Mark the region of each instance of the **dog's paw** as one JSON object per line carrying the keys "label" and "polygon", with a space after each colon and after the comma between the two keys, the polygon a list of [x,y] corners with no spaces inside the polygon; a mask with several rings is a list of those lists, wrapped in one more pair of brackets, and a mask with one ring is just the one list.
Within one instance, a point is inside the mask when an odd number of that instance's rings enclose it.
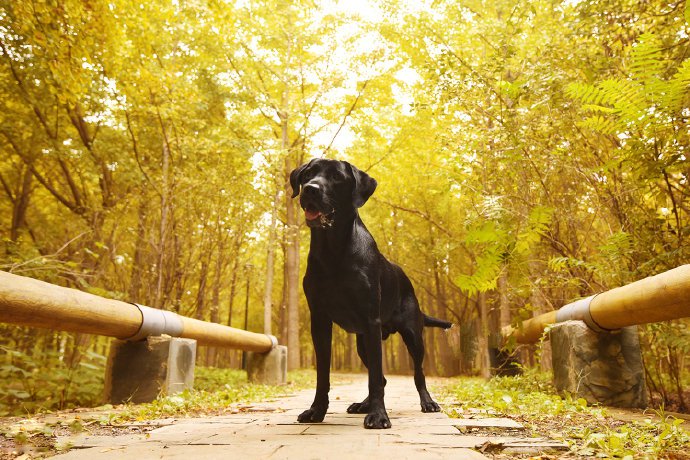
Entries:
{"label": "dog's paw", "polygon": [[298,417],[298,422],[303,423],[318,423],[323,421],[325,417],[326,411],[327,410],[323,409],[313,407],[301,413]]}
{"label": "dog's paw", "polygon": [[364,420],[364,427],[368,429],[386,429],[391,428],[391,423],[385,409],[380,409],[372,412],[367,415]]}
{"label": "dog's paw", "polygon": [[435,402],[432,400],[430,401],[421,403],[421,406],[422,412],[426,413],[433,412],[440,412],[441,410],[440,406]]}
{"label": "dog's paw", "polygon": [[369,412],[369,405],[368,400],[365,399],[363,402],[359,403],[354,403],[350,405],[347,409],[347,413],[356,414],[364,414]]}

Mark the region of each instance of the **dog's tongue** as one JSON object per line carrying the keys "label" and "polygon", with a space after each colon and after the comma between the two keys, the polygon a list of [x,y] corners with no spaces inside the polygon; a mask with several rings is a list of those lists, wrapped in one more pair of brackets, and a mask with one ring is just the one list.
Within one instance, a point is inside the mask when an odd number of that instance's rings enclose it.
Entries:
{"label": "dog's tongue", "polygon": [[319,211],[313,211],[305,209],[305,218],[310,221],[317,219],[321,214]]}

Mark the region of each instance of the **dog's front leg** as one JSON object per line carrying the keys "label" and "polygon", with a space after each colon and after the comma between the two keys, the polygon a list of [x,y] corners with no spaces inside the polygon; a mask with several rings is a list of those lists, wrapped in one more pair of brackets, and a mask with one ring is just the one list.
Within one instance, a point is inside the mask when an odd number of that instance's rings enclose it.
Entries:
{"label": "dog's front leg", "polygon": [[328,395],[330,387],[330,380],[329,376],[330,370],[332,331],[332,321],[325,315],[312,311],[311,316],[311,333],[316,356],[317,378],[317,385],[314,401],[310,408],[298,416],[298,422],[304,423],[315,422],[322,422],[324,418],[329,405]]}
{"label": "dog's front leg", "polygon": [[364,335],[365,344],[367,352],[369,387],[369,411],[364,421],[365,428],[376,429],[381,429],[390,428],[391,424],[385,408],[384,397],[385,380],[382,369],[382,343],[381,320],[377,318],[368,320],[367,331]]}

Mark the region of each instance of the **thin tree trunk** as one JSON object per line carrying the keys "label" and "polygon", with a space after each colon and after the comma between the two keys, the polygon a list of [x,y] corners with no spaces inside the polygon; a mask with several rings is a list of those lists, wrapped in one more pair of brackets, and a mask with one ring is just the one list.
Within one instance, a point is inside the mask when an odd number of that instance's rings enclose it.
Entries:
{"label": "thin tree trunk", "polygon": [[[533,307],[533,318],[549,311],[548,303],[540,287],[533,283],[533,286],[530,297],[530,302]],[[551,355],[551,348],[550,341],[543,340],[539,345],[542,349],[538,351],[540,358],[539,365],[543,371],[550,371],[552,368]],[[539,272],[540,274],[540,268],[536,263],[532,263],[528,266],[532,275],[532,279],[536,279]]]}
{"label": "thin tree trunk", "polygon": [[276,227],[278,202],[280,197],[280,188],[277,186],[272,207],[271,223],[267,253],[266,276],[264,291],[264,334],[272,334],[272,329],[271,325],[272,317],[272,299],[274,275],[275,255],[275,247],[277,243],[277,232]]}
{"label": "thin tree trunk", "polygon": [[[454,365],[452,353],[447,334],[442,329],[435,329],[435,335],[437,339],[439,347],[439,375],[446,376],[452,375]],[[442,318],[446,316],[447,304],[446,294],[442,284],[439,270],[438,261],[434,266],[434,280],[436,299],[434,313],[437,317]]]}
{"label": "thin tree trunk", "polygon": [[137,229],[130,281],[129,294],[129,298],[133,301],[147,303],[151,300],[146,296],[142,297],[140,291],[142,284],[144,273],[142,269],[146,242],[147,216],[148,201],[145,196],[142,196],[139,203],[138,210],[138,216]]}
{"label": "thin tree trunk", "polygon": [[[287,225],[286,233],[287,237],[286,257],[287,279],[287,303],[288,325],[287,337],[288,355],[288,369],[295,369],[300,367],[299,314],[299,256],[300,252],[299,237],[299,230],[296,211],[293,202],[289,185],[289,181],[286,181],[286,199],[287,217],[286,221]],[[293,168],[292,162],[286,156],[286,169],[289,173]],[[287,130],[286,121],[283,129]]]}
{"label": "thin tree trunk", "polygon": [[[223,263],[224,261],[225,241],[219,231],[219,235],[218,248],[214,273],[212,291],[210,310],[210,321],[216,323],[220,323],[220,288],[222,281]],[[207,365],[216,367],[217,349],[218,348],[209,346],[207,349]]]}
{"label": "thin tree trunk", "polygon": [[12,201],[13,206],[13,210],[10,237],[11,241],[17,241],[20,235],[20,230],[26,227],[26,213],[28,209],[33,175],[30,168],[26,167],[23,174],[21,186]]}
{"label": "thin tree trunk", "polygon": [[227,325],[232,327],[233,309],[234,300],[236,295],[237,283],[238,259],[239,261],[237,254],[234,260],[232,268],[232,273],[230,287],[230,293],[228,301],[228,306]]}
{"label": "thin tree trunk", "polygon": [[478,351],[478,357],[480,372],[481,376],[487,379],[490,377],[490,364],[488,344],[489,325],[488,322],[488,308],[486,300],[486,296],[484,292],[478,292],[477,297],[477,306],[479,313],[479,331],[477,339]]}
{"label": "thin tree trunk", "polygon": [[[283,344],[287,344],[288,325],[287,300],[287,266],[288,265],[284,264],[283,269],[283,280],[281,294],[280,311],[280,315],[279,319],[280,323],[280,331],[279,329],[280,337],[280,342]],[[283,255],[285,260],[287,255],[287,251],[283,245]]]}
{"label": "thin tree trunk", "polygon": [[208,274],[209,262],[208,257],[202,257],[201,264],[198,287],[196,302],[195,318],[200,320],[204,320],[206,307],[206,287]]}
{"label": "thin tree trunk", "polygon": [[169,174],[170,154],[167,139],[164,139],[162,149],[162,182],[161,205],[161,217],[159,229],[159,237],[157,267],[157,278],[155,298],[154,304],[156,308],[161,308],[163,293],[163,284],[164,272],[165,254],[167,243],[168,212],[169,200],[169,189],[168,185]]}
{"label": "thin tree trunk", "polygon": [[511,325],[511,320],[510,307],[508,295],[508,290],[507,273],[503,272],[499,277],[497,281],[497,286],[499,297],[499,310],[500,314],[499,319],[499,324],[500,328]]}

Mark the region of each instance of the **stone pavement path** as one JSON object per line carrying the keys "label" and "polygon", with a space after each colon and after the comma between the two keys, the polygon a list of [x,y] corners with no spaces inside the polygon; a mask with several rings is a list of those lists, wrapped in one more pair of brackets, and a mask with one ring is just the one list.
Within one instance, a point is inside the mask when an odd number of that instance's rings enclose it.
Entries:
{"label": "stone pavement path", "polygon": [[[187,460],[204,459],[330,459],[391,458],[396,460],[443,458],[482,459],[487,458],[475,449],[488,444],[520,446],[526,438],[463,435],[458,427],[492,427],[520,429],[520,425],[509,419],[451,419],[442,413],[422,414],[412,377],[396,376],[387,377],[386,404],[393,427],[387,430],[368,430],[363,428],[363,415],[346,414],[346,409],[350,403],[363,399],[367,391],[366,375],[352,376],[352,383],[334,385],[330,393],[330,407],[324,422],[317,424],[301,424],[296,421],[297,415],[311,404],[314,390],[310,389],[291,396],[266,403],[254,404],[237,414],[200,418],[182,419],[144,434],[113,436],[95,436],[85,433],[59,440],[62,444],[69,441],[75,448],[65,454],[53,458],[60,459],[168,459],[183,458]],[[529,445],[536,445],[547,440],[530,439]]]}

